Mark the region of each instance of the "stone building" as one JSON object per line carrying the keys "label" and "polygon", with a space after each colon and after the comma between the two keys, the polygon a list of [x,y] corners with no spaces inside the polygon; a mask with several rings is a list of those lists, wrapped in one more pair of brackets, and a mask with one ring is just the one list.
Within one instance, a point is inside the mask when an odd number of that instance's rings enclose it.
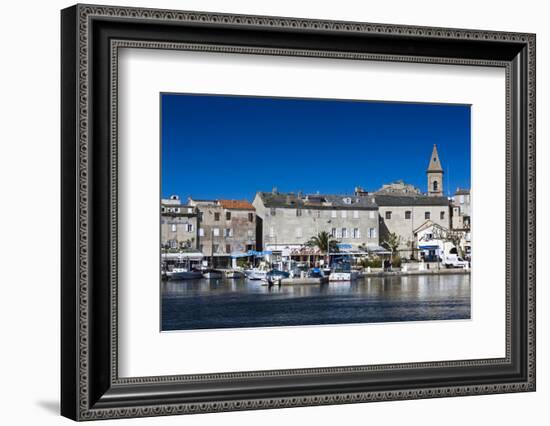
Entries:
{"label": "stone building", "polygon": [[280,193],[274,189],[272,192],[258,192],[253,202],[257,217],[257,240],[258,249],[275,251],[296,250],[303,248],[310,239],[323,231],[327,232],[340,243],[348,245],[355,249],[369,245],[378,245],[379,238],[379,228],[377,207],[372,196],[344,195],[324,195],[318,194],[308,195],[289,193]]}
{"label": "stone building", "polygon": [[400,239],[399,249],[404,257],[410,257],[410,248],[415,247],[415,239],[414,230],[427,221],[431,221],[436,224],[445,228],[450,228],[450,212],[449,201],[444,197],[439,197],[423,195],[406,196],[386,195],[376,195],[375,198],[378,205],[380,218],[380,242],[383,243],[388,237],[390,233],[394,233],[398,235]]}
{"label": "stone building", "polygon": [[216,200],[194,199],[189,196],[188,203],[197,209],[198,219],[198,236],[199,240],[198,247],[199,251],[202,252],[205,257],[209,258],[213,256],[221,256],[225,255],[223,244],[222,218],[223,208],[218,204]]}
{"label": "stone building", "polygon": [[168,199],[162,199],[160,208],[161,212],[160,224],[161,246],[164,250],[173,250],[198,249],[198,212],[194,206],[182,204],[178,196],[172,196]]}
{"label": "stone building", "polygon": [[452,197],[452,209],[453,213],[452,220],[452,229],[463,230],[469,230],[471,225],[471,195],[469,189],[459,189],[455,193],[454,197]]}
{"label": "stone building", "polygon": [[196,208],[198,216],[198,230],[199,248],[213,267],[226,267],[230,265],[232,254],[241,254],[255,249],[256,239],[256,221],[254,208],[248,201],[240,200],[202,200],[189,198],[189,205]]}
{"label": "stone building", "polygon": [[422,195],[421,191],[413,185],[407,184],[402,180],[401,180],[388,184],[384,184],[376,193],[380,195]]}
{"label": "stone building", "polygon": [[435,144],[434,146],[426,172],[427,176],[427,194],[422,194],[420,190],[401,181],[391,184],[385,185],[373,194],[379,210],[380,220],[380,243],[383,244],[387,239],[390,233],[396,233],[400,240],[398,249],[403,257],[410,257],[416,245],[414,231],[428,220],[449,230],[451,222],[451,212],[449,200],[443,196],[443,170]]}
{"label": "stone building", "polygon": [[440,162],[436,145],[434,144],[432,152],[426,173],[427,173],[428,195],[435,197],[443,197],[443,169]]}
{"label": "stone building", "polygon": [[224,232],[226,252],[238,255],[256,249],[256,215],[254,206],[249,202],[245,200],[217,200],[223,209],[223,214],[222,216],[225,220],[225,230]]}

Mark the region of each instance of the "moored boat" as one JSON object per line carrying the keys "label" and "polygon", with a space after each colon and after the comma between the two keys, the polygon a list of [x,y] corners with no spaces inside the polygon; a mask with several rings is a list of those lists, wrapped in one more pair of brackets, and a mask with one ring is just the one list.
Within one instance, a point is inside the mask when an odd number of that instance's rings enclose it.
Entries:
{"label": "moored boat", "polygon": [[280,281],[281,285],[315,285],[326,284],[328,281],[328,277],[308,277],[310,276],[302,278],[297,277],[291,278],[285,278]]}
{"label": "moored boat", "polygon": [[240,279],[245,277],[245,273],[242,271],[233,269],[225,272],[225,277],[229,279]]}
{"label": "moored boat", "polygon": [[271,282],[277,282],[285,278],[287,278],[291,275],[287,272],[275,269],[273,269],[266,274],[265,279],[266,281]]}
{"label": "moored boat", "polygon": [[213,269],[208,269],[203,271],[202,272],[202,276],[207,279],[219,279],[223,278],[223,274],[222,271]]}
{"label": "moored boat", "polygon": [[167,278],[171,280],[198,279],[202,277],[202,271],[190,270],[188,268],[180,267],[176,267],[169,271],[165,272]]}
{"label": "moored boat", "polygon": [[353,271],[332,271],[328,277],[330,282],[347,281],[353,281],[359,278],[359,273],[360,272],[356,271],[351,270]]}
{"label": "moored boat", "polygon": [[312,278],[325,278],[325,275],[323,270],[319,268],[312,268],[308,271],[307,276],[307,277]]}
{"label": "moored boat", "polygon": [[267,270],[257,268],[253,268],[246,271],[246,273],[247,277],[251,280],[265,280],[268,272]]}

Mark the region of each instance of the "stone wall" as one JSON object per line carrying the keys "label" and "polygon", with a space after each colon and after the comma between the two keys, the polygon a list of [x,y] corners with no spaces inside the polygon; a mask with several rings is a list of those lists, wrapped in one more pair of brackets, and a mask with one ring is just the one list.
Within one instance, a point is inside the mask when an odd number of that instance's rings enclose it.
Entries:
{"label": "stone wall", "polygon": [[[252,210],[243,210],[225,209],[221,206],[212,204],[214,205],[199,205],[199,250],[206,256],[223,256],[228,256],[236,252],[243,253],[250,249],[254,249],[256,242],[256,235],[255,212]],[[230,213],[230,219],[227,219],[227,213]]]}
{"label": "stone wall", "polygon": [[264,250],[269,245],[294,244],[305,244],[314,236],[323,231],[330,233],[334,231],[335,239],[341,243],[350,244],[355,247],[364,244],[378,244],[379,239],[378,216],[376,210],[362,210],[315,208],[304,208],[300,209],[284,207],[266,208],[260,197],[257,195],[253,203],[261,226],[261,232],[257,233],[261,240],[257,242]]}
{"label": "stone wall", "polygon": [[180,248],[183,246],[196,249],[198,248],[198,237],[197,216],[195,215],[191,216],[183,214],[161,214],[160,224],[161,238],[161,247]]}
{"label": "stone wall", "polygon": [[[380,224],[380,242],[383,243],[387,238],[389,233],[395,233],[401,237],[401,243],[399,247],[400,250],[410,250],[411,244],[415,242],[414,230],[424,223],[429,220],[450,230],[450,210],[449,206],[379,206]],[[391,212],[391,219],[386,218],[387,212]],[[410,219],[407,218],[406,212],[410,212]],[[404,256],[410,255],[410,252],[405,252]],[[426,213],[429,213],[429,218],[426,218]],[[440,217],[443,211],[443,218]]]}

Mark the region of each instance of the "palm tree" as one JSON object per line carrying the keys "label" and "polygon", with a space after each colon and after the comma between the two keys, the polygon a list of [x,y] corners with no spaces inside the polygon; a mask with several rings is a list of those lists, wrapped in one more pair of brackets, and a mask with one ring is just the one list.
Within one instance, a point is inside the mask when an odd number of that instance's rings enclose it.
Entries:
{"label": "palm tree", "polygon": [[331,235],[327,231],[322,231],[315,236],[311,237],[309,241],[305,245],[312,247],[318,247],[320,251],[327,254],[330,252],[338,252],[337,240],[333,239]]}

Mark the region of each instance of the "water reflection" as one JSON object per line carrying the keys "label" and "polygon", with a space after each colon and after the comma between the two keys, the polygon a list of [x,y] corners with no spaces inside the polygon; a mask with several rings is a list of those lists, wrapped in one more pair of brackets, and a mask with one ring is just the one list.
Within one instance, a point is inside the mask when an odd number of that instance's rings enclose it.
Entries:
{"label": "water reflection", "polygon": [[431,275],[396,277],[371,277],[352,282],[342,282],[319,285],[274,286],[268,287],[261,282],[246,279],[234,280],[208,280],[204,279],[163,282],[161,286],[162,302],[162,330],[171,330],[210,328],[226,328],[297,325],[432,320],[470,318],[470,275]]}

